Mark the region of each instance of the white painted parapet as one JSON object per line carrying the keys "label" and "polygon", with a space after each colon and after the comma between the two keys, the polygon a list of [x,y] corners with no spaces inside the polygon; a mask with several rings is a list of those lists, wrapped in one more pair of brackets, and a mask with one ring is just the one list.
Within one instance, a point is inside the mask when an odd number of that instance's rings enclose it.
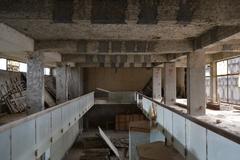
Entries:
{"label": "white painted parapet", "polygon": [[165,105],[158,102],[139,93],[137,93],[137,101],[138,105],[144,112],[148,116],[150,116],[152,111],[149,110],[153,105],[156,106],[156,112],[157,116],[156,121],[158,125],[162,130],[162,132],[165,136],[168,144],[173,145],[176,150],[188,160],[240,160],[240,137],[236,135],[230,133],[222,129],[216,127],[210,124],[204,122],[187,114],[183,113]]}
{"label": "white painted parapet", "polygon": [[12,122],[0,127],[0,155],[2,160],[32,160],[37,159],[50,150],[50,156],[51,160],[58,160],[62,159],[64,155],[72,145],[74,143],[75,139],[79,132],[78,120],[94,105],[94,94],[93,92],[72,100],[48,109],[26,117],[21,119],[17,121]]}

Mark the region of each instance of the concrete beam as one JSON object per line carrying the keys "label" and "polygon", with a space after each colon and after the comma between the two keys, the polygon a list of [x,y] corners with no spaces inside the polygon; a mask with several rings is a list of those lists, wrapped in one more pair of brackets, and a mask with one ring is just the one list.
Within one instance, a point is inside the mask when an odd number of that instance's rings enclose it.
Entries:
{"label": "concrete beam", "polygon": [[99,55],[84,55],[68,54],[64,54],[63,56],[62,54],[63,63],[75,63],[80,65],[83,67],[98,67],[96,66],[103,67],[150,67],[160,65],[161,63],[170,62],[177,62],[179,65],[186,55],[184,54],[175,54],[155,55],[157,54],[149,55]]}
{"label": "concrete beam", "polygon": [[155,52],[157,52],[159,54],[165,54],[174,53],[172,54],[181,53],[185,53],[192,52],[193,50],[192,42],[189,40],[161,40],[163,41],[158,41],[155,48]]}
{"label": "concrete beam", "polygon": [[187,40],[173,40],[151,41],[137,41],[131,40],[133,41],[107,40],[45,40],[36,42],[36,49],[39,50],[58,52],[65,54],[89,54],[108,55],[112,55],[127,54],[131,55],[138,54],[144,55],[149,54],[166,54],[187,53],[193,51],[191,41]]}
{"label": "concrete beam", "polygon": [[240,51],[238,52],[225,52],[213,54],[210,54],[206,55],[206,64],[208,64],[214,61],[227,60],[225,59],[235,58],[240,56]]}
{"label": "concrete beam", "polygon": [[194,50],[205,49],[215,47],[220,44],[224,42],[231,41],[229,40],[235,39],[239,39],[240,37],[240,26],[216,26],[204,33],[198,37],[194,39],[193,43],[194,47]]}
{"label": "concrete beam", "polygon": [[[169,58],[168,56],[169,55],[137,55],[135,52],[135,55],[86,55],[66,54],[62,55],[62,58],[63,62],[67,62],[82,63],[94,63],[92,64],[101,63],[160,63],[167,62]],[[171,57],[170,58],[175,58],[175,56]]]}
{"label": "concrete beam", "polygon": [[56,52],[43,52],[42,54],[44,63],[55,63],[62,62],[62,57],[60,53]]}
{"label": "concrete beam", "polygon": [[77,63],[76,65],[83,68],[99,67],[112,68],[150,68],[155,67],[160,65],[160,63]]}
{"label": "concrete beam", "polygon": [[223,43],[225,42],[223,42],[220,44],[216,46],[205,50],[205,53],[208,54],[224,53],[225,51],[225,53],[228,52],[230,53],[231,52],[233,53],[238,52],[239,54],[240,50],[240,39],[235,39],[237,40],[231,40],[228,42]]}
{"label": "concrete beam", "polygon": [[17,54],[24,52],[30,52],[34,51],[34,40],[21,33],[5,24],[1,23],[0,24],[0,52],[7,53],[19,53]]}

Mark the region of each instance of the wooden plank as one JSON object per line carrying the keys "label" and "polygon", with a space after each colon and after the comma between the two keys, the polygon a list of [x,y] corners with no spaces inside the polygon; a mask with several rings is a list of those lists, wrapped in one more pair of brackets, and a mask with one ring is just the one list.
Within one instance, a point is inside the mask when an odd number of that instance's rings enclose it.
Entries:
{"label": "wooden plank", "polygon": [[117,149],[106,135],[102,130],[100,127],[98,127],[99,131],[101,137],[106,143],[116,156],[119,160],[120,158],[120,157],[119,153]]}

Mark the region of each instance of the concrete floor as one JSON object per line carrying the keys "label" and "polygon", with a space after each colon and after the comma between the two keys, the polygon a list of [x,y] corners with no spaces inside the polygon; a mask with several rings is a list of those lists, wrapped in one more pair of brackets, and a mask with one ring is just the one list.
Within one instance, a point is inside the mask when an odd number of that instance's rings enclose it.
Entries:
{"label": "concrete floor", "polygon": [[153,143],[152,143],[140,145],[136,148],[138,148],[139,158],[141,160],[184,160],[184,157],[180,155],[180,153],[176,151],[173,147],[167,146],[165,146],[165,144],[161,142],[155,142]]}
{"label": "concrete floor", "polygon": [[[213,110],[207,109],[206,110],[206,115],[197,117],[199,119],[205,122],[207,122],[218,127],[228,131],[239,136],[240,136],[240,110],[233,109],[233,107],[234,106],[229,104],[223,103],[222,102],[220,108],[224,108],[228,110]],[[184,104],[182,105],[187,105],[187,99],[177,99],[177,103]],[[186,113],[187,111],[186,109],[176,106],[172,106],[175,108],[182,111],[182,112]],[[228,109],[232,109],[233,110],[230,110]]]}
{"label": "concrete floor", "polygon": [[[94,160],[101,160],[105,159],[103,157],[99,156],[102,153],[106,152],[106,146],[102,148],[101,143],[106,143],[103,141],[101,142],[101,138],[98,138],[98,140],[96,140],[98,132],[97,130],[93,130],[91,131],[85,132],[79,136],[78,140],[76,142],[67,154],[63,160],[77,160],[81,159],[88,160],[93,160],[92,158],[94,157]],[[141,149],[141,158],[139,159],[157,160],[162,159],[171,160],[182,160],[184,159],[177,151],[170,147],[162,146],[160,153],[159,150],[158,142],[154,143],[151,143],[144,145],[139,146],[139,154]],[[117,147],[116,142],[116,140],[119,140],[124,139],[128,141],[128,132],[105,131],[104,131],[118,149],[121,159],[122,160],[127,160],[129,159],[128,154],[128,148],[125,148],[125,150],[122,148]],[[109,159],[112,160],[117,160],[116,156]],[[167,159],[165,158],[168,157]]]}

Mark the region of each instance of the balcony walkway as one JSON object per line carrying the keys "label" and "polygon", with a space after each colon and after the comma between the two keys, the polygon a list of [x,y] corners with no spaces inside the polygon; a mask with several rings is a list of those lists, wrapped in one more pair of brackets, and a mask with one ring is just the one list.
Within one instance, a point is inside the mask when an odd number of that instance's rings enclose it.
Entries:
{"label": "balcony walkway", "polygon": [[[240,136],[240,110],[233,109],[232,105],[232,104],[221,103],[221,108],[229,109],[228,108],[232,109],[233,110],[216,110],[206,109],[206,115],[197,117],[199,119],[203,121],[213,125],[220,128],[237,135]],[[187,106],[187,99],[177,99],[176,102],[182,106]],[[180,106],[179,109],[180,110],[185,113],[188,111]],[[178,108],[178,107],[174,106],[174,108]]]}

